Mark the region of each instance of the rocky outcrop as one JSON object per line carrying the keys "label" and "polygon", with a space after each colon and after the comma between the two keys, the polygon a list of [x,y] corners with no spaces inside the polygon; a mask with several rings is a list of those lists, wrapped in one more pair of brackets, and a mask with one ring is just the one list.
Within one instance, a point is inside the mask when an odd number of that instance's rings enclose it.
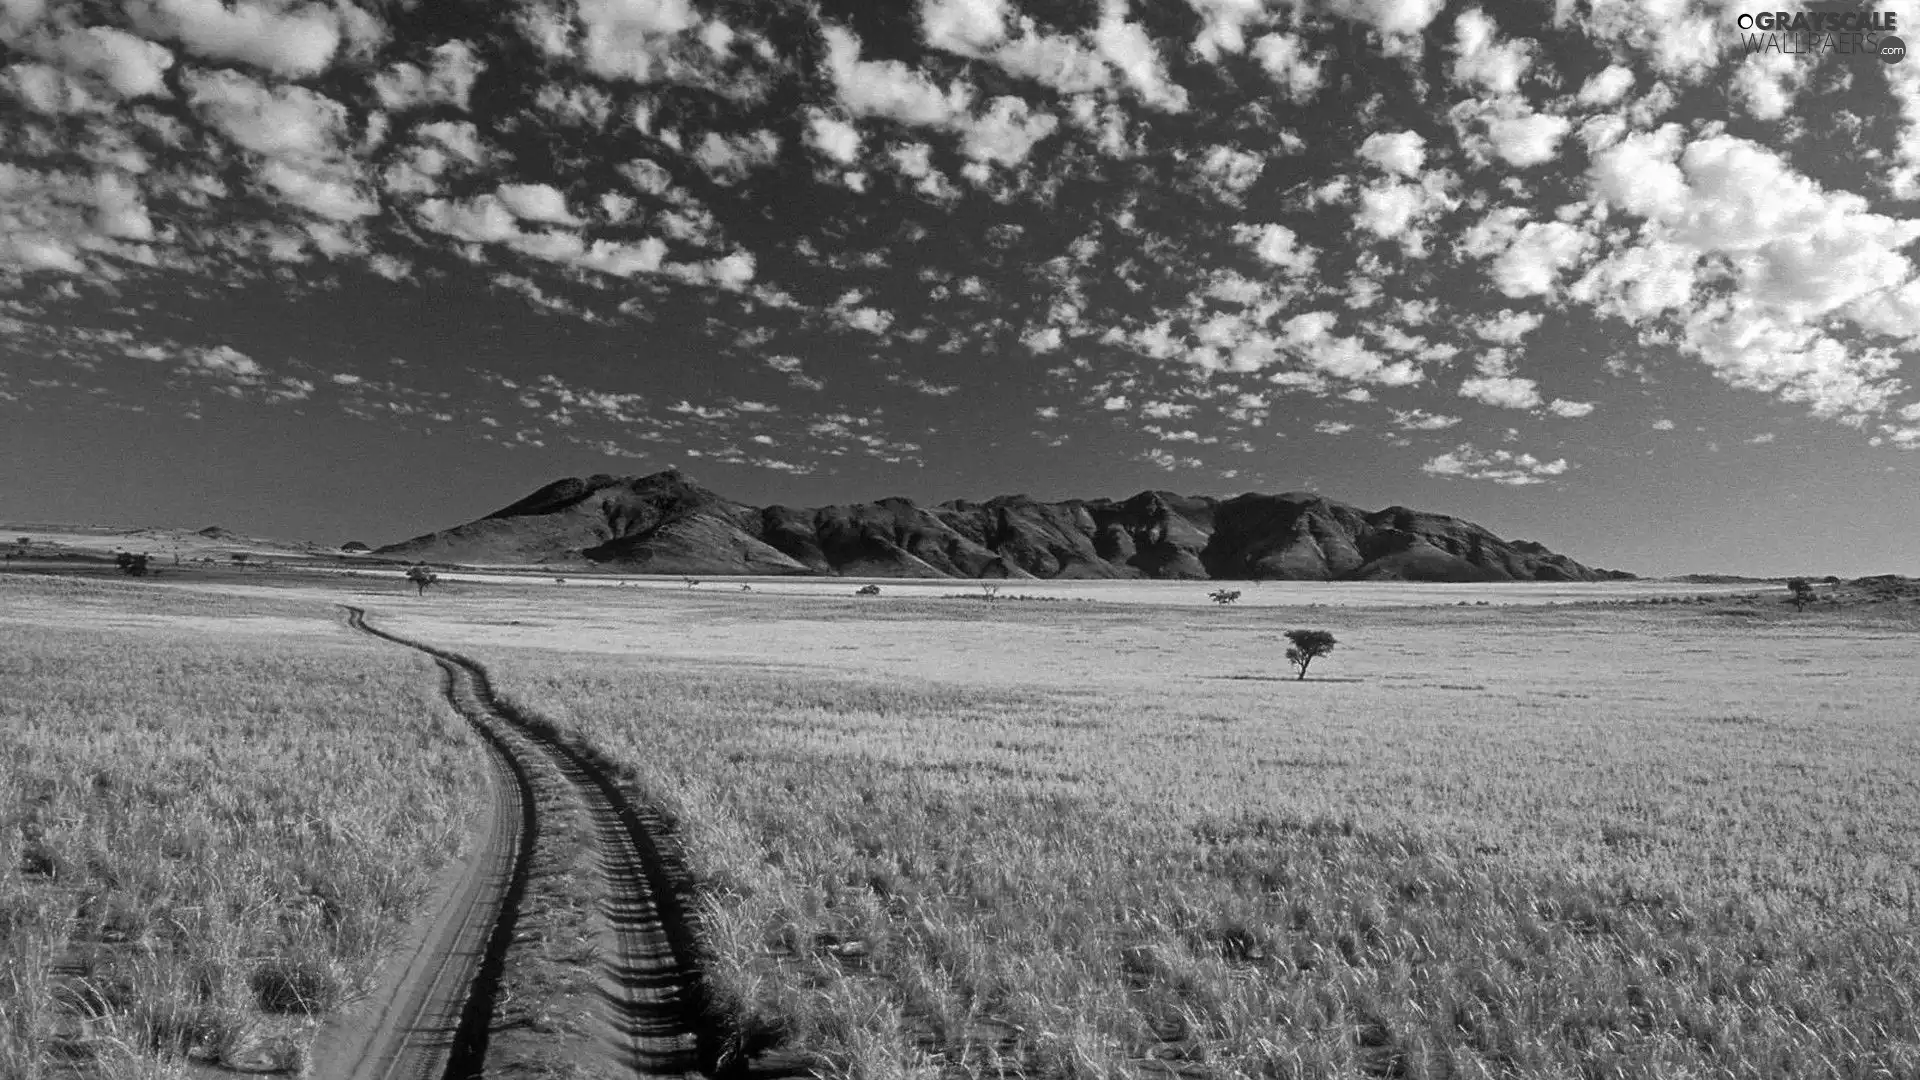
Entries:
{"label": "rocky outcrop", "polygon": [[593,476],[556,481],[486,518],[380,549],[378,554],[414,560],[484,564],[600,565],[634,572],[727,575],[801,574],[917,578],[1128,578],[1460,581],[1592,581],[1633,575],[1589,568],[1533,542],[1504,540],[1471,522],[1397,506],[1370,513],[1313,493],[1246,494],[1224,500],[1148,490],[1130,498],[1044,502],[1022,495],[921,506],[905,497],[811,509],[737,504],[671,471],[640,477]]}

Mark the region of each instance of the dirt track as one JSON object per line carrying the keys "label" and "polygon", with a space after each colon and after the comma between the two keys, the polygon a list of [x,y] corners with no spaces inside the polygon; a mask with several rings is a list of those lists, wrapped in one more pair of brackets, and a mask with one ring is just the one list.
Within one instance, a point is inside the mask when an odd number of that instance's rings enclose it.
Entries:
{"label": "dirt track", "polygon": [[438,900],[430,930],[385,971],[371,1002],[328,1027],[315,1047],[312,1076],[420,1080],[431,1077],[465,1080],[488,1072],[491,1037],[502,1025],[503,971],[514,949],[531,867],[548,832],[539,810],[555,785],[589,817],[596,865],[593,870],[598,1006],[589,1045],[556,1031],[556,1055],[588,1067],[595,1076],[690,1076],[713,1072],[716,1039],[703,1037],[705,1012],[695,942],[685,908],[685,878],[664,839],[664,824],[651,809],[625,796],[605,762],[560,738],[550,725],[497,698],[484,667],[465,657],[391,634],[366,623],[364,610],[348,607],[348,622],[357,630],[428,654],[446,672],[445,696],[487,741],[498,772],[495,807],[484,829],[482,853]]}

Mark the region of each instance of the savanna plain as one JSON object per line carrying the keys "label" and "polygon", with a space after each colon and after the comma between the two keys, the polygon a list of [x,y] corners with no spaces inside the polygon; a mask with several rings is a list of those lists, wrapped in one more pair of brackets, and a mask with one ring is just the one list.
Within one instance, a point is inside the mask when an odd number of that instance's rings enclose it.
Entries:
{"label": "savanna plain", "polygon": [[[0,1076],[168,1076],[199,1060],[297,1070],[315,1022],[351,1000],[466,838],[486,789],[481,745],[446,706],[431,662],[346,629],[339,604],[359,605],[384,628],[485,662],[500,692],[620,762],[636,794],[667,809],[694,880],[710,985],[743,1043],[783,1043],[831,1077],[1920,1077],[1920,633],[1920,603],[1816,603],[1799,612],[1776,598],[1538,606],[1415,606],[1316,607],[1210,608],[951,597],[832,597],[448,583],[418,597],[402,583],[288,577],[246,583],[0,578]],[[1341,644],[1298,681],[1283,659],[1289,628],[1329,629]]]}

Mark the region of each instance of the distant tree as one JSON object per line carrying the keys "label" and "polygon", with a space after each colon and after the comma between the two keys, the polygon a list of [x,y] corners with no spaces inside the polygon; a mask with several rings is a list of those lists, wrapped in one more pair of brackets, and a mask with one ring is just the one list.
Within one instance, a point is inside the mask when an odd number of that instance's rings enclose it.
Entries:
{"label": "distant tree", "polygon": [[1216,604],[1227,605],[1235,603],[1242,595],[1241,590],[1228,590],[1223,588],[1211,593],[1210,597]]}
{"label": "distant tree", "polygon": [[358,553],[367,552],[371,550],[367,544],[357,541],[350,541],[340,546],[340,551],[347,553]]}
{"label": "distant tree", "polygon": [[743,583],[741,586],[741,591],[746,592],[751,592],[752,588],[750,584]]}
{"label": "distant tree", "polygon": [[989,602],[997,600],[1001,589],[1001,585],[997,583],[983,581],[981,584],[984,599]]}
{"label": "distant tree", "polygon": [[238,552],[230,555],[231,562],[239,566],[243,566],[248,562],[250,555],[245,552]]}
{"label": "distant tree", "polygon": [[1791,601],[1798,610],[1804,610],[1804,606],[1814,599],[1814,591],[1812,583],[1806,578],[1797,577],[1788,580],[1787,587],[1791,594]]}
{"label": "distant tree", "polygon": [[425,591],[438,582],[437,576],[422,562],[410,568],[405,575],[407,579],[415,584],[417,589],[417,596],[424,596]]}
{"label": "distant tree", "polygon": [[1292,644],[1286,654],[1288,661],[1299,669],[1298,679],[1303,680],[1311,661],[1331,654],[1337,642],[1331,633],[1323,630],[1295,629],[1285,635]]}
{"label": "distant tree", "polygon": [[697,586],[701,583],[699,579],[689,576],[683,576],[683,580],[686,588],[690,590]]}
{"label": "distant tree", "polygon": [[147,576],[150,572],[150,556],[145,553],[138,554],[122,551],[116,555],[116,565],[125,573],[131,576],[140,577]]}
{"label": "distant tree", "polygon": [[30,547],[32,543],[31,537],[25,536],[18,536],[16,540],[17,545],[22,548]]}
{"label": "distant tree", "polygon": [[881,590],[877,584],[870,584],[860,588],[856,592],[855,596],[876,596],[880,594]]}

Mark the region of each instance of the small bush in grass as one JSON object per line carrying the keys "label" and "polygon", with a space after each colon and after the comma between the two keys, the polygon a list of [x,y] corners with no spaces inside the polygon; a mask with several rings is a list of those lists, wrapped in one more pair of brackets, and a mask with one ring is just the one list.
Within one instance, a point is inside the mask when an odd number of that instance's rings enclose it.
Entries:
{"label": "small bush in grass", "polygon": [[1322,630],[1297,629],[1287,632],[1286,636],[1292,644],[1286,654],[1288,661],[1298,669],[1298,679],[1303,680],[1312,661],[1331,653],[1337,642],[1332,633]]}

